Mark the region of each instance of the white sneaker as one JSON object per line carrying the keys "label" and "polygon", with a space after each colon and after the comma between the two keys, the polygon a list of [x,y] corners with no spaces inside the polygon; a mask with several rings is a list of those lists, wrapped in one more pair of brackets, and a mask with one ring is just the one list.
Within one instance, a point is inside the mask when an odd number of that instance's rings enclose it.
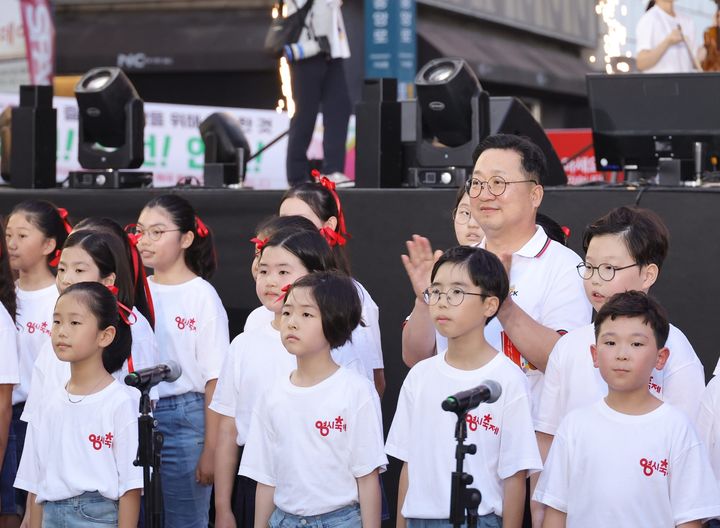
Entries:
{"label": "white sneaker", "polygon": [[344,174],[340,172],[336,172],[324,176],[335,184],[337,188],[348,188],[355,187],[355,181],[350,179]]}

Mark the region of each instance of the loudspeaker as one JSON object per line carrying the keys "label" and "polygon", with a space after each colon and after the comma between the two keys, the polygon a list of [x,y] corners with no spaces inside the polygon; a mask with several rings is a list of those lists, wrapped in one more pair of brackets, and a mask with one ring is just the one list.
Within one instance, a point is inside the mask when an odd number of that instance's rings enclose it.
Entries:
{"label": "loudspeaker", "polygon": [[542,127],[535,119],[526,107],[515,97],[490,97],[490,134],[512,134],[522,136],[526,136],[536,144],[544,152],[547,162],[548,176],[546,181],[541,182],[544,186],[567,185],[567,177],[561,162],[555,150]]}
{"label": "loudspeaker", "polygon": [[12,186],[20,188],[50,188],[56,185],[57,112],[52,106],[53,90],[52,86],[28,85],[20,87],[20,106],[12,109],[11,126],[11,136],[10,181]]}
{"label": "loudspeaker", "polygon": [[397,101],[397,79],[366,79],[362,93],[362,101],[356,105],[356,147],[355,170],[355,186],[361,188],[400,187],[403,179],[400,133],[400,105]]}

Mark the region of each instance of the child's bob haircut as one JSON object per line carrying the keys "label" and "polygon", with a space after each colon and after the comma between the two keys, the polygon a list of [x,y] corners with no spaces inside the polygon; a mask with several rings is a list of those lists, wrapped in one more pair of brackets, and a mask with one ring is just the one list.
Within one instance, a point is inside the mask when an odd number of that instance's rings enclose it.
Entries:
{"label": "child's bob haircut", "polygon": [[622,206],[612,210],[588,226],[583,234],[583,249],[586,254],[592,237],[612,234],[621,236],[631,256],[640,267],[655,263],[660,270],[669,249],[669,232],[666,226],[658,215],[652,211],[638,207]]}
{"label": "child's bob haircut", "polygon": [[[447,263],[458,265],[465,267],[473,284],[477,286],[487,295],[497,297],[499,301],[498,310],[507,297],[509,290],[509,280],[505,268],[497,257],[486,250],[476,247],[459,246],[448,249],[433,266],[431,277],[433,282],[440,267]],[[495,314],[487,319],[486,324],[496,315]]]}
{"label": "child's bob haircut", "polygon": [[309,289],[318,306],[321,315],[323,333],[331,348],[337,348],[350,341],[352,332],[361,324],[362,305],[355,285],[352,279],[344,274],[337,272],[316,272],[303,276],[296,281],[288,292],[288,296],[294,289],[301,288]]}
{"label": "child's bob haircut", "polygon": [[609,299],[598,312],[594,324],[596,340],[598,337],[603,323],[608,319],[614,320],[619,317],[636,318],[643,318],[643,323],[650,326],[655,336],[658,349],[665,346],[669,332],[669,325],[666,311],[655,299],[640,291],[629,291],[616,294]]}

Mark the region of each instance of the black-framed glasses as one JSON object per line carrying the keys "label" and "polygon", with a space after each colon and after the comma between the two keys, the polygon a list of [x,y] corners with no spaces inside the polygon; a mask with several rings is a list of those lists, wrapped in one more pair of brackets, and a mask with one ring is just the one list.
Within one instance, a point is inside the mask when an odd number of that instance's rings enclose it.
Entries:
{"label": "black-framed glasses", "polygon": [[598,276],[605,281],[612,281],[617,271],[628,269],[632,267],[638,266],[638,262],[633,264],[621,267],[614,266],[606,263],[602,263],[597,266],[593,266],[586,262],[582,262],[575,267],[582,279],[587,280],[591,279],[595,271],[597,270]]}
{"label": "black-framed glasses", "polygon": [[151,228],[147,230],[141,227],[136,224],[130,224],[125,227],[125,231],[130,234],[134,235],[139,238],[143,236],[147,235],[149,239],[153,241],[157,241],[161,238],[164,233],[168,232],[172,232],[181,231],[181,229],[163,229],[156,227]]}
{"label": "black-framed glasses", "polygon": [[486,187],[491,194],[496,197],[502,195],[505,191],[508,184],[523,183],[533,183],[537,185],[537,181],[533,179],[514,181],[507,181],[503,178],[499,176],[492,176],[489,180],[485,181],[475,178],[467,179],[465,186],[468,193],[471,198],[476,198],[481,194],[484,187]]}
{"label": "black-framed glasses", "polygon": [[471,212],[468,208],[464,207],[462,208],[458,208],[454,209],[452,213],[452,217],[455,223],[462,225],[468,224],[472,216]]}
{"label": "black-framed glasses", "polygon": [[452,288],[445,292],[442,291],[438,288],[431,287],[423,291],[423,299],[426,304],[430,305],[434,305],[438,303],[442,295],[445,295],[449,305],[454,306],[458,306],[463,302],[465,295],[472,295],[481,297],[484,299],[491,295],[479,293],[466,292],[460,288]]}

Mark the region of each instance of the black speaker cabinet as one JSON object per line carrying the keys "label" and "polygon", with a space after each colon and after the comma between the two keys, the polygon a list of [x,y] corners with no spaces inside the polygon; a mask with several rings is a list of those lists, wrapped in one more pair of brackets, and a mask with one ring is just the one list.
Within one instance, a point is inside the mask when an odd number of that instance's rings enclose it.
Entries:
{"label": "black speaker cabinet", "polygon": [[12,109],[11,131],[10,181],[12,186],[19,188],[50,188],[56,185],[57,112],[52,106],[53,90],[52,86],[20,86],[20,106]]}
{"label": "black speaker cabinet", "polygon": [[397,79],[372,79],[365,81],[362,101],[356,105],[356,142],[355,181],[356,187],[363,188],[400,187],[403,179],[400,133],[400,104],[397,100]]}

